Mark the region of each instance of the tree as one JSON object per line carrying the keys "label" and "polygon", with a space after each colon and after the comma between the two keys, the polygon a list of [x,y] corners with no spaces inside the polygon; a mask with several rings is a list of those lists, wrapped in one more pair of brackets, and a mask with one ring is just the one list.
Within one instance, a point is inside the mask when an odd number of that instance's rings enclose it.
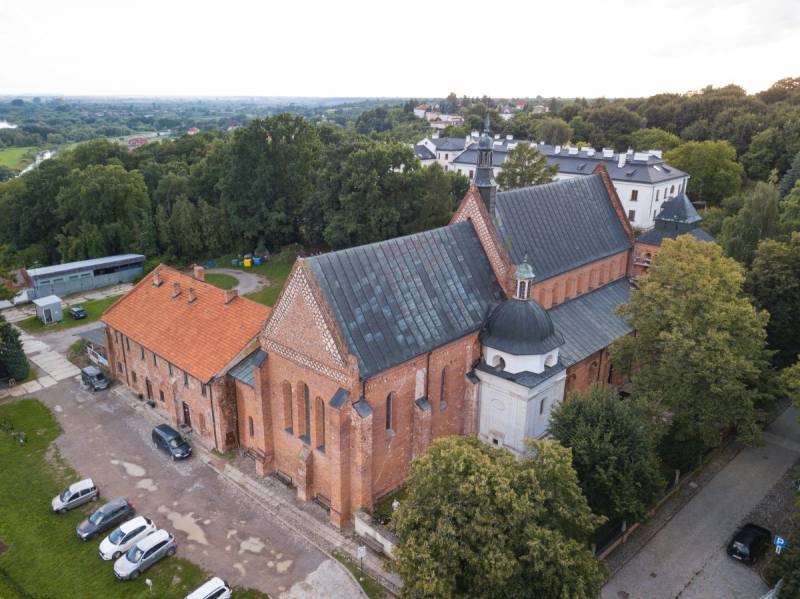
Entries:
{"label": "tree", "polygon": [[702,447],[716,447],[720,442],[722,429],[734,428],[741,440],[752,442],[758,439],[759,431],[756,422],[756,405],[768,399],[761,386],[767,368],[769,355],[765,348],[767,313],[755,309],[748,298],[742,295],[744,269],[733,259],[725,257],[717,244],[698,241],[687,234],[672,240],[665,240],[660,252],[653,258],[648,275],[639,279],[639,289],[632,291],[630,302],[619,310],[638,333],[618,340],[610,347],[615,368],[632,376],[633,392],[652,411],[658,422],[674,426],[676,443],[699,442]]}
{"label": "tree", "polygon": [[798,180],[800,180],[800,151],[797,152],[789,168],[785,173],[782,178],[779,185],[779,192],[781,197],[786,196],[794,187]]}
{"label": "tree", "polygon": [[24,352],[18,331],[0,315],[0,368],[2,375],[16,379],[18,381],[23,381],[29,374],[30,366]]}
{"label": "tree", "polygon": [[552,413],[549,428],[555,439],[572,450],[572,463],[583,491],[593,512],[608,517],[611,521],[626,520],[632,522],[642,519],[663,487],[653,436],[642,416],[630,401],[622,401],[614,390],[593,387],[588,392],[572,394],[568,401],[560,404]]}
{"label": "tree", "polygon": [[587,548],[588,536],[602,520],[591,514],[571,464],[570,451],[551,441],[533,441],[529,456],[519,460],[507,450],[493,448],[472,437],[447,437],[435,440],[426,452],[413,461],[407,483],[407,496],[395,513],[393,525],[400,538],[392,565],[403,579],[402,595],[408,597],[473,597],[478,598],[547,597],[595,598],[604,580],[604,569]]}
{"label": "tree", "polygon": [[63,224],[61,232],[57,237],[59,252],[64,260],[78,260],[113,254],[132,252],[148,253],[154,248],[155,238],[148,194],[142,175],[137,171],[127,172],[122,166],[110,164],[85,167],[85,169],[72,171],[57,196],[57,213]]}
{"label": "tree", "polygon": [[199,210],[186,197],[181,197],[175,203],[169,217],[169,228],[176,254],[181,257],[192,258],[198,257],[205,250],[205,241],[201,224]]}
{"label": "tree", "polygon": [[771,127],[754,135],[746,152],[741,156],[741,160],[747,174],[752,179],[766,181],[772,170],[776,168],[780,171],[784,170],[786,166],[784,161],[785,147],[782,134],[777,128]]}
{"label": "tree", "polygon": [[771,315],[767,327],[767,338],[771,347],[778,351],[774,361],[779,365],[786,365],[793,362],[800,353],[800,314],[797,309],[800,304],[800,232],[795,232],[788,242],[765,240],[759,243],[751,268],[748,273],[745,287],[757,307],[766,311]]}
{"label": "tree", "polygon": [[735,214],[726,218],[723,222],[722,229],[722,243],[727,254],[744,264],[749,266],[753,259],[759,240],[771,238],[777,235],[779,231],[779,219],[778,192],[774,185],[762,182],[758,182],[752,191],[746,194],[742,208]]}
{"label": "tree", "polygon": [[567,123],[563,119],[556,117],[549,117],[542,120],[539,129],[539,137],[548,144],[555,145],[562,145],[567,143],[572,137],[572,131]]}
{"label": "tree", "polygon": [[707,202],[712,205],[719,204],[722,199],[739,191],[742,182],[743,172],[742,166],[736,162],[736,151],[727,141],[690,141],[666,153],[665,160],[673,166],[689,173],[690,177],[687,192],[694,200]]}
{"label": "tree", "polygon": [[524,187],[550,182],[558,170],[557,166],[548,166],[546,156],[540,153],[533,144],[520,144],[510,151],[503,165],[503,170],[497,175],[497,182],[502,189],[512,189]]}
{"label": "tree", "polygon": [[601,139],[591,141],[607,146],[613,147],[623,151],[630,145],[632,132],[645,126],[645,119],[638,114],[619,104],[610,104],[589,112],[588,119],[591,123],[598,127],[602,134]]}
{"label": "tree", "polygon": [[800,181],[798,181],[788,195],[785,196],[781,202],[780,208],[781,210],[780,218],[781,228],[784,233],[789,234],[796,231],[800,231]]}
{"label": "tree", "polygon": [[358,133],[367,134],[374,132],[381,132],[390,130],[392,127],[392,120],[388,110],[384,107],[378,107],[362,112],[357,119],[355,124],[355,128]]}
{"label": "tree", "polygon": [[662,129],[653,127],[649,128],[639,129],[633,132],[630,136],[630,140],[632,147],[636,150],[644,151],[651,149],[657,149],[666,152],[678,146],[681,142],[678,136]]}

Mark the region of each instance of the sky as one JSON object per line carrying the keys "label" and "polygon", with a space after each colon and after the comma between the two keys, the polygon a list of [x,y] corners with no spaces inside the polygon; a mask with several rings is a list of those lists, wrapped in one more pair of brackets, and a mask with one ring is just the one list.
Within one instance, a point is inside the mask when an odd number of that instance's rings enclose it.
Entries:
{"label": "sky", "polygon": [[447,3],[343,0],[158,1],[0,0],[0,95],[243,96],[396,97],[436,98],[449,94],[502,97],[634,97],[736,83],[753,94],[781,78],[800,75],[800,9],[796,0],[657,0],[464,1]]}

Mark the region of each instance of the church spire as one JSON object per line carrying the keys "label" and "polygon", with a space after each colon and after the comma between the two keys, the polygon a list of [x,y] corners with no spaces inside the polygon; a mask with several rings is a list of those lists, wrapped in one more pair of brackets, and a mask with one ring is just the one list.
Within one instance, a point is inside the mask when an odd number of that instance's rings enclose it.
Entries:
{"label": "church spire", "polygon": [[485,120],[484,130],[478,142],[478,153],[476,173],[474,182],[478,189],[492,219],[495,217],[495,205],[497,186],[494,178],[493,163],[493,142],[490,133],[490,121],[488,111]]}
{"label": "church spire", "polygon": [[522,263],[517,266],[515,273],[516,288],[515,295],[515,299],[522,300],[528,300],[531,286],[535,277],[533,270],[528,261],[528,255],[525,253]]}

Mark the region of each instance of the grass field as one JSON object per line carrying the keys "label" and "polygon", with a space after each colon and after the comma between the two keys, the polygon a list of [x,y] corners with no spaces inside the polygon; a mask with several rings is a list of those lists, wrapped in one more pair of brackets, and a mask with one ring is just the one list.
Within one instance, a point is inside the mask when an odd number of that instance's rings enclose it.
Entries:
{"label": "grass field", "polygon": [[[66,465],[51,445],[60,432],[59,426],[47,408],[37,400],[27,399],[0,406],[0,422],[10,422],[15,429],[27,432],[27,444],[19,447],[9,432],[0,431],[0,503],[3,511],[0,520],[0,547],[6,546],[5,550],[0,549],[0,597],[27,597],[39,599],[70,597],[105,598],[174,598],[183,597],[211,576],[187,560],[174,557],[161,561],[136,580],[122,583],[115,579],[111,563],[101,561],[97,553],[98,540],[82,542],[75,536],[75,527],[97,504],[84,506],[63,516],[51,514],[49,501],[70,482],[81,476]],[[236,598],[264,599],[264,594],[250,590],[236,592]],[[153,580],[153,594],[149,593],[144,581],[146,577]]]}
{"label": "grass field", "polygon": [[37,152],[39,148],[31,146],[29,147],[13,147],[0,149],[0,165],[8,167],[15,170],[21,170],[34,161]]}
{"label": "grass field", "polygon": [[226,274],[210,273],[206,273],[204,277],[205,281],[224,290],[231,289],[239,283],[236,278]]}
{"label": "grass field", "polygon": [[66,306],[64,309],[64,318],[61,322],[47,326],[45,325],[35,316],[25,319],[16,324],[27,332],[31,333],[56,331],[70,328],[90,323],[99,319],[103,312],[122,296],[118,295],[96,300],[88,301],[77,305],[84,308],[87,313],[87,317],[79,320],[74,320],[68,315]]}
{"label": "grass field", "polygon": [[[260,291],[246,295],[249,299],[268,306],[273,306],[296,260],[296,253],[288,248],[274,255],[272,259],[260,265],[248,268],[231,266],[231,260],[235,256],[227,255],[215,260],[220,267],[235,269],[259,274],[269,279],[270,285]],[[206,274],[206,280],[218,286],[222,286],[211,280],[211,276],[227,276],[221,275]]]}

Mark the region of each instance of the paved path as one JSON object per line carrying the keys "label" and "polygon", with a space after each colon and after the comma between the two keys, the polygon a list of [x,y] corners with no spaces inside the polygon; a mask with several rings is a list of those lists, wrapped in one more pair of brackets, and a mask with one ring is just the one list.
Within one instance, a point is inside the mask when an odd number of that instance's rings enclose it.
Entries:
{"label": "paved path", "polygon": [[725,547],[736,528],[800,456],[800,426],[797,409],[789,408],[767,428],[762,447],[744,449],[724,468],[624,566],[605,585],[602,595],[604,599],[670,599],[679,596],[683,599],[757,599],[768,588],[753,570],[729,558],[725,553]]}
{"label": "paved path", "polygon": [[178,554],[235,584],[258,589],[277,598],[305,598],[357,599],[365,597],[358,584],[343,567],[266,513],[258,503],[222,476],[197,454],[185,462],[173,462],[151,446],[150,433],[159,416],[142,402],[130,402],[113,391],[93,393],[83,390],[76,381],[66,380],[49,389],[39,391],[36,396],[52,409],[64,432],[56,441],[61,454],[82,476],[91,476],[98,484],[104,497],[125,496],[135,504],[138,513],[153,518],[159,526],[175,532],[178,540]]}
{"label": "paved path", "polygon": [[241,297],[262,290],[268,283],[267,278],[255,273],[236,269],[220,268],[212,268],[205,271],[208,274],[224,274],[236,278],[239,282],[235,287]]}
{"label": "paved path", "polygon": [[[119,295],[125,294],[132,288],[132,284],[128,283],[123,283],[115,285],[87,291],[82,293],[68,296],[61,299],[66,311],[66,306],[84,303],[84,302]],[[8,322],[17,322],[35,315],[35,306],[31,303],[4,309],[2,313]]]}

